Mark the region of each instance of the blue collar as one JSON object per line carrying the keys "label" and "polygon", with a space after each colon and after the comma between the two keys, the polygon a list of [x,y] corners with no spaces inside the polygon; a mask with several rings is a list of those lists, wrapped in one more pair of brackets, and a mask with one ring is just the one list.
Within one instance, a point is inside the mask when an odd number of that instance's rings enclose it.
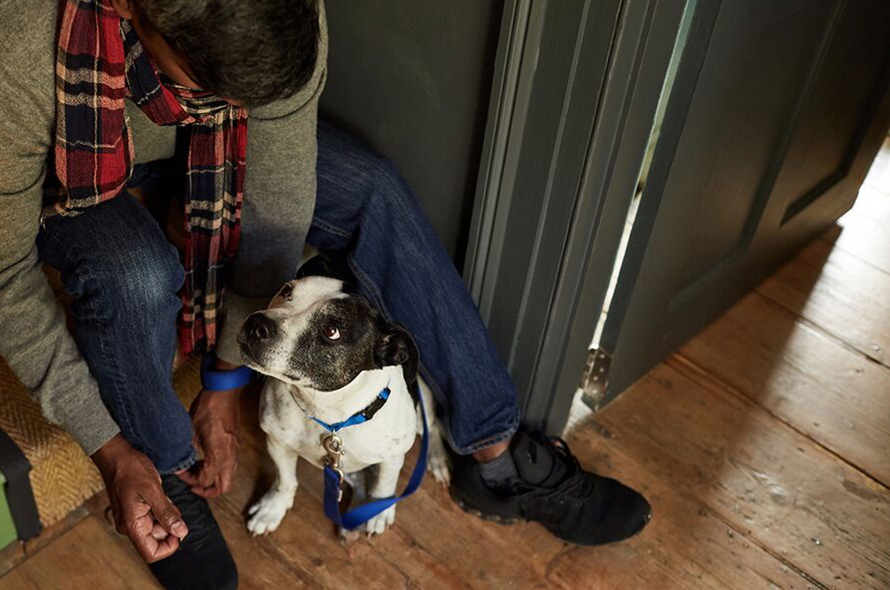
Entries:
{"label": "blue collar", "polygon": [[378,395],[372,403],[346,420],[332,424],[329,424],[315,417],[311,417],[312,420],[330,432],[335,433],[343,428],[360,424],[368,421],[383,407],[389,397],[391,392],[387,385]]}

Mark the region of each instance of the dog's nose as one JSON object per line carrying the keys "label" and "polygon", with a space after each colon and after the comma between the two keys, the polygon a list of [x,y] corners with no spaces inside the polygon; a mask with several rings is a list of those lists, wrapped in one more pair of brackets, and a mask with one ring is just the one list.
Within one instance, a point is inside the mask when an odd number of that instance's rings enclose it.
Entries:
{"label": "dog's nose", "polygon": [[250,341],[255,342],[261,342],[266,340],[273,336],[277,330],[276,323],[264,314],[253,314],[248,318],[246,328]]}

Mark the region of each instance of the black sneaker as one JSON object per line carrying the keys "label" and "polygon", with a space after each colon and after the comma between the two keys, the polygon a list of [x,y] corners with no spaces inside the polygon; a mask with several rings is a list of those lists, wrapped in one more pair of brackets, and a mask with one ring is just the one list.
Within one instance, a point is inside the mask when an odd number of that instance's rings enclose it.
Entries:
{"label": "black sneaker", "polygon": [[189,531],[176,553],[167,558],[147,566],[166,590],[235,590],[238,586],[238,572],[226,542],[206,500],[192,493],[189,486],[175,475],[162,476],[162,485],[165,493],[180,511]]}
{"label": "black sneaker", "polygon": [[538,522],[559,538],[580,545],[599,545],[624,540],[640,532],[651,518],[651,507],[640,494],[618,482],[583,470],[562,439],[550,438],[539,432],[521,432],[514,437],[509,450],[516,466],[519,477],[494,489],[483,481],[478,463],[470,457],[458,458],[453,469],[451,491],[452,497],[463,510],[486,519],[508,524],[518,519]]}

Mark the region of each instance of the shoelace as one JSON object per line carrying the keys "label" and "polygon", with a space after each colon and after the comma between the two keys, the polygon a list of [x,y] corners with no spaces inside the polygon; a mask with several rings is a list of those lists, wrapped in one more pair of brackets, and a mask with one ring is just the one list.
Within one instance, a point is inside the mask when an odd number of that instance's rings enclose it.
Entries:
{"label": "shoelace", "polygon": [[561,437],[547,437],[546,441],[555,454],[554,459],[566,465],[566,474],[558,483],[534,485],[524,481],[517,481],[514,488],[517,494],[562,503],[566,500],[575,500],[586,497],[588,493],[587,484],[588,480],[577,459],[569,449],[567,444]]}

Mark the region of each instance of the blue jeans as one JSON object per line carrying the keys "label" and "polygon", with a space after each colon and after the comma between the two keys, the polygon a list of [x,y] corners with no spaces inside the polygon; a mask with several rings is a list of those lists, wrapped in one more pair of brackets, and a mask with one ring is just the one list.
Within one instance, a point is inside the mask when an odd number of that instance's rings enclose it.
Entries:
{"label": "blue jeans", "polygon": [[[446,435],[455,452],[468,454],[511,436],[519,424],[516,390],[451,260],[395,167],[345,134],[324,123],[318,123],[317,207],[307,241],[318,249],[344,254],[360,290],[389,317],[405,325],[417,341],[421,356],[421,371],[441,407]],[[71,295],[77,342],[98,383],[102,398],[119,425],[125,438],[154,462],[162,474],[189,467],[195,460],[190,419],[172,389],[171,374],[176,343],[175,324],[183,275],[177,252],[166,240],[155,219],[127,192],[76,218],[50,218],[37,238],[41,259],[62,271],[64,286]],[[151,165],[133,175],[147,185],[152,183]],[[293,252],[295,262],[302,253]]]}

